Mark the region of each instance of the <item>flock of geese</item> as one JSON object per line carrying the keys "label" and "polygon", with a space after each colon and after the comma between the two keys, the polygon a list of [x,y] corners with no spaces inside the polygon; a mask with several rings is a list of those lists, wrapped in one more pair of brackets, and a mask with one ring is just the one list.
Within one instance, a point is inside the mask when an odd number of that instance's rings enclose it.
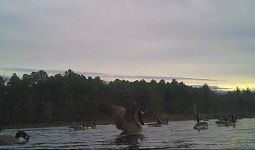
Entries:
{"label": "flock of geese", "polygon": [[[226,116],[225,115],[223,120],[219,120],[215,122],[217,125],[218,126],[224,126],[226,127],[231,126],[235,127],[237,123],[237,119],[235,115],[231,115],[231,119],[230,119]],[[200,121],[200,117],[198,113],[197,116],[197,122],[194,126],[193,129],[200,130],[208,129],[208,123],[205,121]]]}
{"label": "flock of geese", "polygon": [[[100,112],[104,113],[106,115],[110,116],[115,122],[116,128],[120,130],[122,130],[121,135],[135,135],[139,134],[143,131],[143,127],[145,124],[143,120],[142,116],[144,113],[143,112],[137,105],[133,104],[126,108],[120,106],[108,104],[102,104],[99,108]],[[23,131],[18,131],[15,136],[5,135],[0,135],[0,145],[13,144],[23,144],[29,141],[29,135]],[[225,115],[223,120],[216,121],[217,126],[235,126],[237,121],[235,115],[231,115],[232,119],[230,121]],[[94,121],[92,123],[88,124],[83,123],[79,125],[76,125],[68,127],[69,128],[73,130],[84,130],[89,128],[94,129],[96,128],[96,125]],[[200,130],[208,129],[208,123],[205,121],[200,121],[200,116],[198,112],[197,115],[197,122],[194,126],[193,129]],[[156,122],[146,124],[150,127],[160,127],[163,125],[168,124],[168,120],[162,120],[158,118]]]}
{"label": "flock of geese", "polygon": [[[100,111],[112,117],[115,121],[116,127],[121,130],[122,130],[122,134],[128,135],[139,134],[142,132],[142,127],[144,123],[141,117],[143,113],[140,109],[140,108],[133,104],[129,109],[127,109],[123,107],[114,105],[108,105],[102,105]],[[224,116],[224,118],[225,119],[216,121],[217,126],[223,126],[228,127],[226,126],[231,126],[235,127],[236,123],[237,123],[237,119],[235,115],[231,115],[231,118]],[[206,121],[202,121],[200,120],[200,116],[195,107],[196,119],[197,121],[193,128],[194,129],[199,130],[203,130],[208,129],[208,124]],[[164,125],[168,124],[168,120],[162,120],[159,118],[153,123],[146,124],[150,127],[160,127]]]}
{"label": "flock of geese", "polygon": [[91,128],[94,129],[96,128],[96,124],[94,120],[91,124],[87,124],[83,122],[83,123],[79,125],[74,125],[67,128],[69,128],[73,130],[83,130]]}

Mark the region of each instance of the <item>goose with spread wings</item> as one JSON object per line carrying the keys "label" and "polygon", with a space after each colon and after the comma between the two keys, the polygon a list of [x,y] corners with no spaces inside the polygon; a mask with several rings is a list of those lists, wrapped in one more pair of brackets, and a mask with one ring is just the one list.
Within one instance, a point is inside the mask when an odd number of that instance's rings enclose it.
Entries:
{"label": "goose with spread wings", "polygon": [[120,134],[129,135],[134,135],[139,134],[142,132],[144,123],[142,117],[142,113],[141,109],[134,104],[130,105],[129,107],[125,108],[121,106],[114,105],[108,104],[101,104],[99,108],[101,112],[113,118],[115,122],[116,127],[121,130],[124,131]]}

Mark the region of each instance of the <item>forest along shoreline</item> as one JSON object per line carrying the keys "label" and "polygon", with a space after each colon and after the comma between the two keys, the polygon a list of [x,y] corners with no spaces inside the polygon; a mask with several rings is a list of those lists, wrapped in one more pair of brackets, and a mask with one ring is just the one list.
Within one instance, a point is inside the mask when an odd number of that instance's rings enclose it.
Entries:
{"label": "forest along shoreline", "polygon": [[145,121],[154,121],[159,118],[170,120],[195,120],[193,109],[193,104],[196,103],[198,111],[201,115],[201,119],[208,119],[206,113],[210,118],[216,118],[221,119],[222,116],[234,114],[237,116],[245,117],[254,116],[255,112],[255,91],[248,88],[242,90],[238,88],[232,91],[223,91],[215,90],[206,84],[194,87],[186,85],[182,82],[178,82],[175,78],[171,81],[166,81],[162,79],[158,81],[154,80],[147,81],[142,79],[133,81],[116,79],[115,80],[106,82],[98,77],[87,77],[81,74],[76,73],[69,69],[62,74],[57,74],[49,76],[48,73],[42,70],[19,76],[15,73],[10,77],[0,76],[0,126],[4,128],[36,127],[61,126],[84,121],[95,120],[97,124],[101,124],[102,120],[111,121],[101,114],[98,108],[102,104],[111,104],[125,107],[134,101],[145,113]]}

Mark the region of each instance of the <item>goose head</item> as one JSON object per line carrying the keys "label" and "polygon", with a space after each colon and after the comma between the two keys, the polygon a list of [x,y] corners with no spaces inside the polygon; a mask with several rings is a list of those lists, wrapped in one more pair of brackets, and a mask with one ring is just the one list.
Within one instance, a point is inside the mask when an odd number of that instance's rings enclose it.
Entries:
{"label": "goose head", "polygon": [[18,143],[25,143],[29,141],[29,136],[26,132],[22,131],[18,131],[15,136],[15,139],[19,140],[18,141]]}

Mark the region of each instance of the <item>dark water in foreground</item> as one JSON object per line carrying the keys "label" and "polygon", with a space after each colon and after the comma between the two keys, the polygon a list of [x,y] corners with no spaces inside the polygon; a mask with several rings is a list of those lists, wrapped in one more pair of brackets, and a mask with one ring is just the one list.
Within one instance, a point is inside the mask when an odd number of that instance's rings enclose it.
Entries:
{"label": "dark water in foreground", "polygon": [[[65,148],[70,149],[75,149],[79,148],[88,149],[97,149],[101,148],[104,149],[143,148],[164,148],[168,149],[173,148],[189,148],[199,149],[197,148],[205,149],[212,148],[223,149],[228,148],[241,149],[255,148],[255,119],[240,119],[236,127],[217,127],[215,123],[216,120],[212,120],[208,121],[209,125],[209,129],[207,130],[197,131],[192,129],[196,121],[177,121],[169,122],[169,125],[165,125],[161,127],[150,127],[146,126],[142,135],[129,137],[122,137],[119,135],[120,131],[116,129],[114,125],[98,125],[96,129],[90,129],[82,131],[73,131],[66,127],[35,128],[28,128],[24,129],[30,136],[30,140],[28,143],[20,145],[8,145],[0,146],[0,149],[13,148],[31,149],[35,148],[46,149],[48,148],[53,149],[61,149]],[[18,130],[12,129],[10,130],[5,130],[0,133],[1,135],[5,134],[14,135]]]}

